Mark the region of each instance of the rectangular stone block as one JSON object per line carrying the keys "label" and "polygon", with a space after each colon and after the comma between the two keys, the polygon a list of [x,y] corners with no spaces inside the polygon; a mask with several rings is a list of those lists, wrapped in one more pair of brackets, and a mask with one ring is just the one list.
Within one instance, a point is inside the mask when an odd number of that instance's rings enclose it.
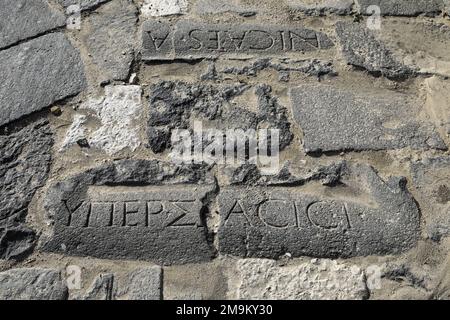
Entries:
{"label": "rectangular stone block", "polygon": [[375,150],[388,150],[405,148],[409,147],[418,150],[440,149],[444,151],[447,147],[433,125],[429,121],[420,119],[422,107],[417,98],[413,96],[386,91],[373,93],[362,92],[355,92],[355,90],[337,88],[326,85],[303,85],[290,91],[294,118],[301,128],[304,135],[304,148],[306,152],[311,153],[333,152],[350,150],[354,151]]}
{"label": "rectangular stone block", "polygon": [[84,66],[79,53],[63,33],[52,33],[31,40],[0,52],[0,102],[0,126],[8,123],[21,117],[43,109],[60,100],[79,93],[87,86],[84,71]]}
{"label": "rectangular stone block", "polygon": [[416,16],[423,15],[433,17],[439,15],[442,11],[444,7],[444,4],[442,0],[357,0],[360,8],[360,13],[366,15],[372,15],[377,12],[373,11],[374,6],[380,7],[380,14],[384,16]]}
{"label": "rectangular stone block", "polygon": [[208,260],[211,256],[211,249],[206,239],[205,227],[201,218],[201,211],[205,209],[202,200],[211,190],[210,186],[184,185],[186,186],[157,186],[129,187],[89,186],[85,196],[63,200],[59,203],[49,204],[60,208],[55,219],[54,233],[50,241],[46,245],[47,251],[66,253],[72,255],[119,259],[123,258],[147,260],[165,264],[194,262]]}
{"label": "rectangular stone block", "polygon": [[375,171],[364,166],[356,166],[351,169],[352,176],[340,181],[345,188],[329,187],[321,192],[308,188],[286,187],[250,188],[238,187],[229,187],[222,189],[218,197],[221,222],[219,229],[219,253],[242,257],[268,258],[275,259],[288,253],[293,257],[308,256],[322,258],[344,258],[356,256],[395,254],[409,249],[415,245],[419,235],[419,211],[414,201],[404,187],[402,180],[392,179],[386,183],[378,177]]}
{"label": "rectangular stone block", "polygon": [[142,56],[144,60],[179,59],[190,59],[223,56],[256,56],[281,55],[291,52],[304,52],[315,51],[332,47],[333,43],[325,34],[306,28],[295,26],[271,26],[242,24],[244,25],[232,25],[220,24],[214,25],[183,21],[177,23],[173,29],[166,23],[151,21],[145,21],[142,30]]}

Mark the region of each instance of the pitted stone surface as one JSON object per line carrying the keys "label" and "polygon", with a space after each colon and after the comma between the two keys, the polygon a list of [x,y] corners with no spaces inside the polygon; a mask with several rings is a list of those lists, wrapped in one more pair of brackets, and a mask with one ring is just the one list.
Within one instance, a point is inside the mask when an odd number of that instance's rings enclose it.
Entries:
{"label": "pitted stone surface", "polygon": [[220,0],[198,0],[193,9],[194,12],[201,15],[214,14],[222,14],[228,12],[238,13],[239,15],[246,16],[252,16],[256,14],[259,10],[259,8],[251,6],[246,5],[240,0],[230,0],[226,1]]}
{"label": "pitted stone surface", "polygon": [[347,166],[337,186],[318,188],[319,192],[312,192],[309,188],[275,187],[261,189],[248,187],[223,187],[218,197],[221,222],[218,235],[220,253],[243,257],[268,258],[278,258],[287,253],[294,257],[307,256],[332,258],[373,255],[383,255],[399,253],[409,249],[415,245],[420,235],[420,218],[418,208],[405,186],[405,178],[391,178],[386,182],[381,179],[371,167],[353,164]]}
{"label": "pitted stone surface", "polygon": [[86,82],[82,62],[78,52],[62,33],[52,33],[0,52],[0,84],[0,126],[36,111],[46,108],[57,101],[77,94],[84,89]]}
{"label": "pitted stone surface", "polygon": [[2,8],[0,15],[0,49],[14,44],[22,40],[42,34],[50,30],[64,26],[67,20],[63,14],[53,9],[43,0],[0,0],[0,8]]}
{"label": "pitted stone surface", "polygon": [[68,296],[68,291],[65,283],[61,278],[60,272],[58,270],[48,269],[31,268],[27,269],[13,269],[0,273],[0,300],[65,300]]}
{"label": "pitted stone surface", "polygon": [[126,0],[117,0],[105,4],[96,10],[96,14],[83,18],[82,23],[82,38],[85,45],[94,62],[100,69],[101,73],[100,75],[101,81],[114,80],[125,80],[129,75],[131,65],[134,59],[134,45],[136,33],[137,9],[133,4]]}
{"label": "pitted stone surface", "polygon": [[44,185],[48,176],[51,160],[51,150],[53,143],[52,133],[47,122],[42,120],[25,127],[12,134],[0,135],[0,259],[8,259],[18,257],[28,252],[34,246],[35,235],[33,231],[23,225],[28,211],[28,206],[37,190]]}
{"label": "pitted stone surface", "polygon": [[446,150],[447,148],[432,124],[417,119],[422,108],[415,99],[404,94],[389,92],[378,94],[355,93],[349,90],[343,90],[325,85],[305,85],[291,90],[294,117],[303,131],[305,152],[312,153],[329,152],[347,150],[384,150],[404,148],[409,147],[420,150],[437,149]]}
{"label": "pitted stone surface", "polygon": [[[289,145],[293,138],[290,128],[286,110],[273,95],[271,87],[266,85],[259,85],[254,90],[257,101],[258,112],[252,112],[238,105],[232,103],[232,99],[240,95],[249,88],[246,84],[241,84],[221,86],[197,84],[191,84],[184,82],[165,81],[152,86],[149,101],[150,109],[147,133],[150,147],[155,153],[159,153],[171,147],[171,134],[173,129],[189,129],[191,118],[198,119],[205,119],[215,123],[215,129],[240,129],[244,130],[252,129],[256,130],[261,123],[265,123],[271,128],[280,129],[280,151]],[[205,144],[209,140],[205,139]]]}
{"label": "pitted stone surface", "polygon": [[134,270],[127,275],[127,279],[121,285],[118,294],[119,299],[136,300],[162,300],[162,289],[163,271],[161,267],[157,266],[153,266]]}
{"label": "pitted stone surface", "polygon": [[420,161],[413,162],[411,166],[411,173],[413,178],[414,186],[417,191],[417,198],[421,205],[421,209],[425,219],[428,237],[435,241],[440,241],[441,238],[450,234],[450,175],[448,172],[450,165],[450,157],[436,157],[424,159]]}
{"label": "pitted stone surface", "polygon": [[336,25],[336,31],[342,50],[344,56],[348,63],[353,66],[366,69],[370,73],[376,75],[382,75],[391,78],[404,78],[415,75],[415,71],[397,61],[391,51],[381,42],[377,39],[373,32],[362,26],[365,26],[357,23],[339,22]]}
{"label": "pitted stone surface", "polygon": [[422,15],[429,16],[433,17],[438,15],[444,10],[444,5],[442,0],[356,0],[359,4],[360,8],[360,13],[363,14],[371,15],[374,13],[366,9],[371,6],[378,6],[381,10],[381,15],[386,16],[417,16]]}
{"label": "pitted stone surface", "polygon": [[309,29],[297,27],[254,25],[212,25],[197,23],[189,21],[179,21],[173,30],[166,24],[162,22],[146,21],[143,25],[142,32],[143,49],[141,57],[145,60],[154,60],[180,58],[190,59],[222,56],[227,55],[251,56],[256,55],[283,55],[287,52],[305,52],[316,51],[333,47],[333,42],[323,33]]}
{"label": "pitted stone surface", "polygon": [[146,17],[167,16],[174,15],[179,15],[183,14],[187,11],[188,7],[188,0],[144,0],[141,10],[143,16]]}
{"label": "pitted stone surface", "polygon": [[299,12],[309,16],[324,16],[329,14],[344,15],[350,15],[354,4],[354,0],[322,0],[318,2],[312,3],[310,1],[294,0],[288,0],[288,4],[295,12]]}
{"label": "pitted stone surface", "polygon": [[182,167],[156,161],[134,160],[123,160],[92,169],[55,184],[49,189],[45,202],[48,215],[54,220],[54,228],[52,234],[44,246],[44,250],[82,256],[90,256],[104,258],[149,260],[164,264],[178,264],[203,261],[211,259],[213,251],[207,240],[207,232],[202,215],[206,207],[207,195],[214,189],[213,180],[204,167],[199,165]]}
{"label": "pitted stone surface", "polygon": [[276,300],[359,300],[366,299],[369,294],[365,281],[365,276],[363,271],[356,266],[350,266],[329,260],[313,260],[309,263],[305,263],[297,265],[278,266],[276,261],[260,259],[242,259],[237,261],[236,268],[236,274],[230,277],[230,280],[239,283],[234,289],[234,283],[230,283],[231,291],[235,299]]}
{"label": "pitted stone surface", "polygon": [[109,273],[105,274],[101,274],[96,277],[91,285],[87,290],[85,294],[75,298],[75,300],[113,300],[114,296],[114,275]]}
{"label": "pitted stone surface", "polygon": [[86,115],[75,115],[73,122],[66,134],[66,137],[61,148],[62,151],[76,144],[81,140],[85,139],[90,147],[97,148],[103,150],[109,154],[113,154],[127,148],[134,152],[141,143],[139,137],[138,129],[136,124],[140,118],[143,107],[141,103],[141,97],[142,91],[140,86],[107,86],[105,89],[105,97],[89,100],[81,105],[79,109],[85,109],[94,111],[96,116],[101,124],[96,130],[89,130],[86,124]]}
{"label": "pitted stone surface", "polygon": [[63,7],[67,8],[67,7],[76,5],[80,6],[80,10],[85,10],[92,9],[98,6],[112,0],[58,0],[58,1]]}

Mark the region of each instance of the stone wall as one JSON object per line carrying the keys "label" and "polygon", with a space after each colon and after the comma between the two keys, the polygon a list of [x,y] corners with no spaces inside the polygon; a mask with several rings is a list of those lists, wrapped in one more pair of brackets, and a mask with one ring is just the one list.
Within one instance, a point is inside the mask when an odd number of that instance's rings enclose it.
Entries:
{"label": "stone wall", "polygon": [[[450,18],[450,2],[443,0],[228,0],[0,0],[0,273],[0,299],[445,299],[450,297],[449,257],[450,213]],[[244,163],[218,162],[217,143],[207,131],[278,129],[276,134],[261,139],[273,147],[277,141],[277,170],[270,172],[249,154]],[[205,131],[200,136],[201,159],[179,162],[175,155],[181,144],[172,138],[181,129],[194,135],[200,123]]]}

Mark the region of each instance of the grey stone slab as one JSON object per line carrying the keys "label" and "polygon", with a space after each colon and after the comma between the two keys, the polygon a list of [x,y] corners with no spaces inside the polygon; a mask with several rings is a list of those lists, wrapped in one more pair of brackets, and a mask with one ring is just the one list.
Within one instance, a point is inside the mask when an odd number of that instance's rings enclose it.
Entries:
{"label": "grey stone slab", "polygon": [[360,14],[371,15],[374,13],[367,10],[369,6],[373,5],[378,6],[381,10],[381,15],[386,16],[417,16],[422,15],[429,16],[433,17],[438,15],[443,11],[444,5],[442,0],[357,0],[359,4],[360,8]]}
{"label": "grey stone slab", "polygon": [[160,60],[169,59],[172,57],[173,49],[173,32],[168,24],[160,21],[148,20],[143,23],[142,30],[142,39],[143,45],[144,55],[150,59],[162,59]]}
{"label": "grey stone slab", "polygon": [[84,89],[86,82],[84,74],[84,68],[79,53],[62,33],[52,33],[0,52],[0,84],[0,126],[36,111],[46,108],[57,101],[77,94]]}
{"label": "grey stone slab", "polygon": [[281,187],[254,188],[250,187],[226,187],[221,189],[218,198],[221,221],[218,233],[220,253],[243,257],[268,258],[277,258],[289,253],[292,257],[307,256],[323,258],[344,258],[358,256],[398,254],[413,247],[420,236],[420,212],[414,200],[406,188],[406,179],[393,177],[384,182],[370,166],[349,163],[338,184],[334,186],[317,188]]}
{"label": "grey stone slab", "polygon": [[288,4],[292,11],[297,13],[298,12],[310,16],[325,16],[330,14],[341,15],[348,15],[352,14],[352,9],[354,4],[354,0],[323,0],[319,2],[313,3],[307,1],[297,0],[289,0]]}
{"label": "grey stone slab", "polygon": [[65,300],[68,296],[68,291],[65,283],[61,278],[60,272],[57,270],[49,269],[31,268],[27,269],[14,269],[3,272],[0,273],[0,300]]}
{"label": "grey stone slab", "polygon": [[399,62],[392,53],[381,41],[377,39],[373,32],[369,30],[359,23],[339,22],[336,25],[336,32],[344,57],[347,61],[347,63],[356,67],[365,69],[370,73],[376,76],[382,75],[391,78],[404,78],[415,75],[415,71]]}
{"label": "grey stone slab", "polygon": [[228,13],[226,12],[235,13],[245,17],[249,16],[253,16],[258,13],[262,9],[255,6],[251,6],[243,3],[239,0],[230,0],[226,1],[220,0],[198,0],[193,8],[193,12],[200,15],[219,14]]}
{"label": "grey stone slab", "polygon": [[313,153],[353,150],[385,150],[411,147],[418,150],[439,149],[446,150],[446,146],[431,123],[417,119],[422,108],[416,100],[417,98],[388,91],[380,93],[355,92],[355,90],[341,89],[325,85],[305,85],[290,90],[294,117],[302,129],[304,136],[304,147],[306,152]]}
{"label": "grey stone slab", "polygon": [[450,157],[435,157],[413,162],[411,165],[411,173],[413,180],[413,184],[417,191],[417,200],[419,201],[426,226],[426,233],[429,238],[435,241],[440,241],[442,237],[447,237],[450,233]]}
{"label": "grey stone slab", "polygon": [[[143,39],[142,55],[144,60],[157,60],[163,58],[175,58],[190,59],[210,57],[216,57],[224,55],[237,55],[258,56],[283,55],[289,52],[305,52],[316,51],[333,47],[333,42],[323,33],[302,27],[290,26],[253,25],[249,24],[235,25],[218,24],[214,25],[183,21],[178,22],[166,38],[168,28],[167,24],[161,23],[157,24],[153,22],[144,22],[142,35]],[[169,52],[169,45],[172,49],[171,56]],[[159,46],[161,50],[155,50]]]}
{"label": "grey stone slab", "polygon": [[127,279],[121,286],[119,294],[119,299],[136,300],[162,300],[162,289],[163,271],[161,267],[157,266],[153,266],[151,267],[141,268],[133,271],[128,274]]}
{"label": "grey stone slab", "polygon": [[14,44],[22,40],[36,36],[48,31],[66,25],[66,20],[65,15],[51,8],[45,0],[0,0],[0,49]]}
{"label": "grey stone slab", "polygon": [[51,130],[47,121],[41,120],[9,134],[0,135],[0,259],[16,258],[28,252],[33,246],[35,238],[35,233],[23,225],[28,211],[28,206],[37,190],[44,185],[47,179],[51,162],[51,151],[53,144],[53,138]]}
{"label": "grey stone slab", "polygon": [[113,300],[114,296],[114,275],[110,273],[101,274],[96,277],[91,285],[84,294],[80,296],[75,298],[74,300],[92,300],[96,301],[103,300]]}
{"label": "grey stone slab", "polygon": [[202,216],[207,208],[207,196],[214,188],[214,181],[207,167],[199,165],[179,166],[156,161],[136,160],[123,160],[94,168],[56,183],[49,189],[45,201],[45,207],[49,217],[55,222],[51,237],[44,241],[43,250],[79,256],[89,256],[103,258],[148,260],[163,264],[179,264],[210,260],[214,252],[207,238],[208,233]]}
{"label": "grey stone slab", "polygon": [[92,58],[93,62],[98,66],[101,72],[101,81],[112,80],[126,80],[130,72],[130,68],[134,57],[134,46],[136,33],[137,13],[137,9],[133,4],[126,0],[118,0],[106,4],[97,9],[95,15],[91,15],[83,18],[81,37],[83,42]]}
{"label": "grey stone slab", "polygon": [[80,6],[81,11],[82,10],[86,10],[93,9],[104,3],[105,3],[111,0],[58,0],[58,1],[63,7],[67,8],[70,6],[76,5]]}
{"label": "grey stone slab", "polygon": [[239,259],[236,263],[236,271],[230,275],[230,288],[229,293],[234,299],[283,300],[361,300],[369,298],[369,291],[366,284],[364,271],[360,267],[347,265],[331,260],[324,260],[314,259],[310,262],[299,264],[292,264],[285,266],[278,265],[277,261],[261,259]]}

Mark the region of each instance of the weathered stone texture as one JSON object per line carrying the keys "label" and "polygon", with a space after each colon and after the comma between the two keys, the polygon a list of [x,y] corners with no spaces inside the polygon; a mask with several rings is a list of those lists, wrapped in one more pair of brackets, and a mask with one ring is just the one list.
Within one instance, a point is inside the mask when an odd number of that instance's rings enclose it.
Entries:
{"label": "weathered stone texture", "polygon": [[94,301],[103,300],[112,300],[114,296],[114,275],[109,273],[105,274],[101,274],[96,277],[91,285],[83,295],[77,297],[73,300],[96,300]]}
{"label": "weathered stone texture", "polygon": [[368,298],[369,293],[365,281],[364,272],[356,266],[351,267],[334,261],[326,260],[314,260],[309,263],[297,265],[278,266],[276,261],[259,259],[242,259],[237,261],[236,273],[230,277],[230,281],[239,283],[234,289],[233,283],[229,286],[233,289],[230,293],[234,299],[267,300],[359,300]]}
{"label": "weathered stone texture", "polygon": [[227,1],[219,0],[198,0],[193,8],[194,12],[201,15],[216,14],[221,14],[229,12],[238,14],[246,17],[250,16],[254,16],[260,9],[255,6],[251,6],[247,5],[239,0],[231,0]]}
{"label": "weathered stone texture", "polygon": [[82,36],[83,42],[92,58],[93,62],[100,68],[100,81],[115,80],[125,80],[129,75],[131,65],[134,59],[134,46],[136,34],[137,10],[135,6],[126,0],[118,0],[107,3],[96,10],[96,14],[83,18]]}
{"label": "weathered stone texture", "polygon": [[104,258],[149,260],[164,264],[197,262],[211,259],[213,252],[207,238],[207,232],[203,217],[208,193],[214,189],[212,177],[207,173],[205,166],[198,165],[181,167],[156,161],[134,160],[122,160],[89,170],[57,183],[50,188],[45,201],[48,214],[54,221],[53,234],[44,245],[44,250],[82,256],[90,256]]}
{"label": "weathered stone texture", "polygon": [[112,0],[58,0],[58,1],[62,6],[66,8],[70,6],[77,5],[79,5],[81,10],[85,10],[92,9],[98,6]]}
{"label": "weathered stone texture", "polygon": [[[384,182],[372,168],[362,165],[346,165],[336,186],[324,188],[322,192],[292,187],[275,187],[262,189],[246,187],[231,187],[223,188],[218,197],[221,222],[218,235],[220,253],[243,257],[278,258],[286,253],[296,257],[301,256],[326,257],[330,258],[373,255],[382,255],[399,253],[409,249],[415,245],[420,234],[419,210],[405,186],[405,178],[391,178]],[[347,186],[341,189],[338,185]]]}
{"label": "weathered stone texture", "polygon": [[360,13],[363,14],[372,15],[374,12],[368,11],[368,7],[373,6],[378,6],[381,10],[381,15],[386,16],[418,16],[420,15],[431,16],[431,17],[439,15],[444,9],[444,5],[442,0],[356,0],[359,4],[360,8]]}
{"label": "weathered stone texture", "polygon": [[188,0],[145,0],[142,6],[141,11],[144,17],[168,16],[173,15],[180,15],[186,13],[188,6]]}
{"label": "weathered stone texture", "polygon": [[68,291],[66,285],[62,279],[59,270],[31,268],[29,269],[13,269],[0,273],[0,300],[65,300],[68,296]]}
{"label": "weathered stone texture", "polygon": [[297,0],[288,0],[288,5],[295,13],[299,12],[308,16],[324,16],[329,14],[342,15],[350,15],[354,4],[354,0],[322,0],[319,2],[312,3],[307,1]]}
{"label": "weathered stone texture", "polygon": [[321,85],[305,85],[291,90],[294,118],[299,124],[304,134],[304,147],[306,152],[310,153],[352,150],[389,150],[409,147],[420,150],[436,149],[447,150],[446,146],[431,123],[417,119],[422,109],[416,98],[392,92],[383,92],[379,94],[371,94],[363,92],[356,93],[352,90],[342,90],[331,86]]}
{"label": "weathered stone texture", "polygon": [[283,55],[288,52],[308,52],[331,48],[334,44],[326,34],[309,29],[300,27],[253,25],[211,25],[192,22],[187,20],[178,22],[172,30],[167,24],[161,22],[149,21],[144,22],[142,30],[142,41],[143,45],[142,56],[143,60],[155,60],[179,58],[188,59],[215,57],[226,55],[250,56],[255,55]]}
{"label": "weathered stone texture", "polygon": [[[164,81],[152,86],[149,101],[150,108],[147,133],[150,147],[155,153],[159,153],[171,147],[171,134],[173,129],[190,129],[190,122],[194,119],[205,119],[215,123],[215,129],[223,130],[232,129],[240,129],[244,130],[252,129],[256,130],[261,123],[266,123],[268,127],[280,130],[280,151],[289,145],[293,138],[286,110],[273,95],[271,87],[266,85],[259,85],[254,90],[257,100],[258,111],[254,112],[232,103],[233,99],[249,89],[248,85],[240,84],[219,86],[199,84],[191,84],[183,82]],[[209,140],[205,139],[205,144]]]}
{"label": "weathered stone texture", "polygon": [[157,266],[153,266],[134,270],[127,275],[127,279],[122,283],[118,293],[119,299],[136,300],[162,300],[162,289],[163,271],[161,267]]}
{"label": "weathered stone texture", "polygon": [[0,0],[0,6],[1,10],[0,15],[0,49],[14,44],[20,41],[37,36],[51,30],[64,26],[67,20],[63,14],[51,8],[45,0]]}
{"label": "weathered stone texture", "polygon": [[382,75],[391,78],[404,78],[415,75],[415,71],[397,61],[392,52],[381,42],[377,39],[373,32],[369,30],[362,25],[357,23],[339,22],[336,25],[336,32],[344,57],[350,65],[360,68],[366,69],[370,73],[377,76]]}
{"label": "weathered stone texture", "polygon": [[39,121],[23,128],[12,134],[0,135],[0,259],[7,259],[19,257],[28,252],[34,246],[35,233],[23,224],[28,211],[28,206],[37,190],[45,184],[49,172],[51,161],[51,150],[53,143],[52,133],[46,121]]}
{"label": "weathered stone texture", "polygon": [[91,99],[80,105],[80,109],[90,110],[94,112],[96,117],[100,122],[100,126],[94,130],[90,130],[86,124],[88,118],[84,115],[75,114],[73,122],[66,134],[66,137],[61,147],[61,152],[78,143],[83,139],[87,142],[88,146],[102,150],[109,154],[113,154],[127,148],[134,152],[139,147],[140,143],[139,134],[137,124],[141,116],[143,107],[141,101],[141,97],[142,91],[140,87],[132,85],[126,86],[117,85],[119,86],[107,86],[105,89],[105,96],[97,99]]}
{"label": "weathered stone texture", "polygon": [[0,126],[36,111],[46,108],[57,101],[77,94],[84,89],[85,85],[84,67],[78,52],[62,33],[52,33],[0,52],[0,83],[3,83],[0,87]]}
{"label": "weathered stone texture", "polygon": [[422,211],[426,224],[426,233],[428,237],[435,241],[440,241],[442,237],[450,235],[450,175],[449,171],[450,165],[450,157],[436,157],[434,158],[428,158],[420,161],[413,162],[411,166],[411,173],[413,178],[414,186],[417,191],[417,198],[420,202]]}

